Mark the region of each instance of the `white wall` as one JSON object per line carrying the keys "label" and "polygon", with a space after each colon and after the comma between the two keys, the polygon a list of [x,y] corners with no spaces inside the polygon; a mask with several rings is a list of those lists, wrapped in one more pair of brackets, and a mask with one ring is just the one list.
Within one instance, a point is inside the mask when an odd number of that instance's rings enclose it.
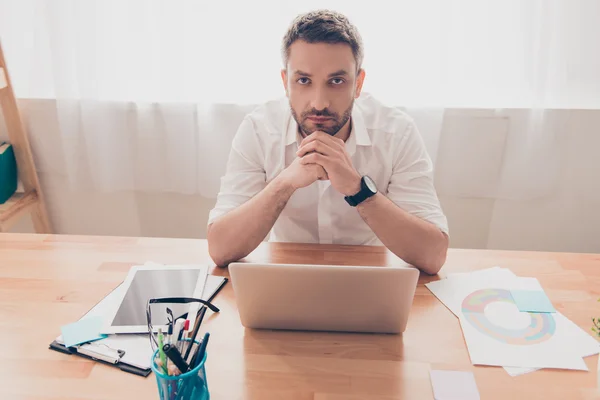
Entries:
{"label": "white wall", "polygon": [[[521,110],[506,110],[500,114],[495,110],[450,110],[445,113],[438,152],[432,156],[436,159],[436,184],[443,207],[449,219],[452,247],[585,252],[600,253],[600,135],[600,110],[559,110],[548,112],[545,116],[557,122],[555,135],[560,151],[559,156],[543,160],[542,168],[555,168],[555,178],[542,196],[527,199],[494,199],[486,194],[488,184],[500,175],[500,166],[507,155],[508,135],[518,134],[524,127],[518,123]],[[65,177],[53,174],[51,166],[40,166],[40,178],[46,195],[52,222],[56,233],[205,238],[207,215],[215,200],[198,196],[169,193],[146,193],[132,192],[110,193],[75,192],[70,190]],[[30,132],[34,155],[47,150],[47,145],[59,132],[52,114],[52,103],[36,100],[21,100],[20,106]],[[29,221],[22,221],[12,231],[33,231]]]}

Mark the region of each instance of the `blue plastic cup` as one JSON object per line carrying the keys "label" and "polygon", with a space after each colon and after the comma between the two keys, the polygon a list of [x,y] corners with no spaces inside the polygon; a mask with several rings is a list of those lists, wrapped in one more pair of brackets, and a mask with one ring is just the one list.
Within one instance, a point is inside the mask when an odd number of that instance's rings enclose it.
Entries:
{"label": "blue plastic cup", "polygon": [[153,355],[151,365],[152,370],[156,377],[159,395],[159,400],[210,400],[210,395],[208,389],[205,368],[205,364],[207,357],[207,352],[205,352],[204,357],[196,367],[183,374],[172,376],[164,374],[162,368],[160,368],[154,363],[158,354],[158,348]]}

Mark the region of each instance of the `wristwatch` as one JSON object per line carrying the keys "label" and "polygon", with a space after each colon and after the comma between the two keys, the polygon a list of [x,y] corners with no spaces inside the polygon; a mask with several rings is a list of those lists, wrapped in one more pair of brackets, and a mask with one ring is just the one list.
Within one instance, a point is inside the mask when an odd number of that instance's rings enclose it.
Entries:
{"label": "wristwatch", "polygon": [[377,192],[377,188],[375,183],[370,177],[365,175],[361,179],[361,188],[359,192],[354,195],[348,196],[343,197],[349,205],[355,207],[361,203],[368,198],[376,194]]}

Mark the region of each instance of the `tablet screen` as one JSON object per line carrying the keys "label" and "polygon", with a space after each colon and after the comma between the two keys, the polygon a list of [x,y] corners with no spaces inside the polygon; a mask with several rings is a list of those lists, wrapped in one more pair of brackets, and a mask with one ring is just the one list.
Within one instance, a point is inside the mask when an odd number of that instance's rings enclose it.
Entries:
{"label": "tablet screen", "polygon": [[[137,270],[111,324],[113,326],[147,326],[146,313],[147,302],[151,298],[178,297],[193,297],[201,269],[160,269],[150,270]],[[152,304],[152,325],[167,325],[166,306],[172,310],[175,318],[187,312],[190,304]]]}

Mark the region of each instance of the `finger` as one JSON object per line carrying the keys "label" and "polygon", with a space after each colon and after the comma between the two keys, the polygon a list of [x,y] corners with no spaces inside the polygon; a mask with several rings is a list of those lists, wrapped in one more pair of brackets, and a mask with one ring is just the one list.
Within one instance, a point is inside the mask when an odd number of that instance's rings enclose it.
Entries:
{"label": "finger", "polygon": [[305,145],[301,146],[297,153],[297,157],[302,157],[307,154],[312,152],[316,152],[327,156],[331,156],[338,152],[337,151],[324,142],[319,140],[315,140]]}
{"label": "finger", "polygon": [[300,163],[305,165],[310,164],[318,164],[322,166],[324,168],[326,168],[330,161],[330,158],[321,154],[317,153],[310,153],[301,158]]}
{"label": "finger", "polygon": [[301,146],[305,144],[309,143],[315,140],[319,140],[329,144],[332,145],[336,143],[337,141],[341,141],[341,139],[335,138],[328,134],[324,132],[320,131],[315,131],[303,139],[301,143]]}
{"label": "finger", "polygon": [[343,140],[332,136],[324,132],[320,131],[315,131],[302,140],[300,147],[315,140],[319,140],[330,145],[331,147],[338,148],[343,148],[345,144]]}
{"label": "finger", "polygon": [[329,180],[329,178],[327,172],[322,166],[318,165],[317,164],[318,170],[318,179],[321,180]]}

